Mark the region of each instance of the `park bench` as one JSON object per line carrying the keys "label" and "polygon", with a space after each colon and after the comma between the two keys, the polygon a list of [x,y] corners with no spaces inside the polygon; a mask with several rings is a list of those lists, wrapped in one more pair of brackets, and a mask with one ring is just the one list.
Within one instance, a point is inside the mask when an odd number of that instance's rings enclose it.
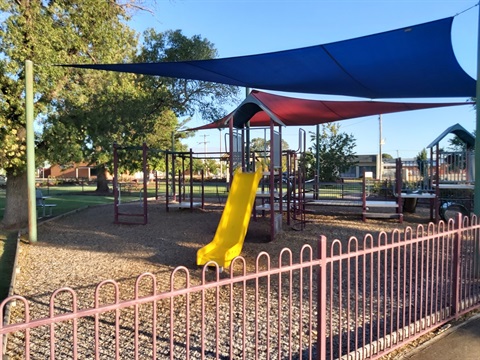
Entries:
{"label": "park bench", "polygon": [[120,191],[129,193],[130,194],[133,192],[135,192],[143,190],[143,183],[141,182],[130,182],[126,183],[120,183]]}
{"label": "park bench", "polygon": [[41,190],[37,189],[36,192],[36,205],[38,210],[41,210],[41,215],[43,216],[37,216],[40,218],[48,216],[52,216],[52,209],[57,206],[55,205],[57,204],[50,203],[46,203],[45,200],[51,197],[49,196],[45,196],[43,195]]}

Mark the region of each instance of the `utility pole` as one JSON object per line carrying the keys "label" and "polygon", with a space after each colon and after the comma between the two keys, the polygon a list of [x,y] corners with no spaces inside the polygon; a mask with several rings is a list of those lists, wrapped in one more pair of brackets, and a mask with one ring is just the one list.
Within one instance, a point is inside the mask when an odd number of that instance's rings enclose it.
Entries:
{"label": "utility pole", "polygon": [[199,142],[199,144],[203,144],[204,146],[204,157],[206,157],[207,147],[207,143],[209,143],[209,141],[206,141],[206,137],[210,136],[205,134],[201,136],[203,136],[203,141]]}
{"label": "utility pole", "polygon": [[205,172],[208,176],[208,169],[206,167],[207,147],[207,143],[209,143],[206,139],[209,135],[204,134],[203,137],[203,141],[198,143],[204,145],[204,160],[203,158],[204,170]]}

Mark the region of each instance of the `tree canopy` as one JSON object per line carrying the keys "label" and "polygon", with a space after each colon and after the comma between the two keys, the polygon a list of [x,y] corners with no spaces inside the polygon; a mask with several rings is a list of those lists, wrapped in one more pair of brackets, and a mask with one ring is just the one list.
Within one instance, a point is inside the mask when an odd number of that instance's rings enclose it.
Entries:
{"label": "tree canopy", "polygon": [[[86,100],[84,94],[89,86],[95,88],[103,83],[98,74],[82,75],[73,70],[51,65],[65,63],[126,61],[135,54],[136,35],[124,22],[129,18],[127,1],[122,4],[112,1],[99,2],[95,0],[63,1],[18,1],[0,0],[0,12],[3,20],[0,26],[0,86],[2,95],[0,99],[0,140],[3,145],[3,150],[0,154],[0,165],[8,175],[6,205],[3,222],[5,226],[23,225],[27,221],[26,192],[26,152],[24,100],[24,62],[26,58],[38,65],[34,69],[35,89],[34,102],[34,112],[39,122],[57,114],[70,103],[77,103]],[[59,151],[69,138],[55,144]]]}
{"label": "tree canopy", "polygon": [[[467,147],[464,141],[460,139],[456,134],[455,136],[448,140],[449,145],[449,149],[452,151],[464,151],[468,148]],[[476,131],[475,129],[472,133],[472,135],[476,137]]]}
{"label": "tree canopy", "polygon": [[[203,120],[210,121],[216,120],[226,115],[224,106],[234,104],[239,89],[232,86],[192,80],[146,76],[142,76],[142,82],[149,93],[153,109],[164,107],[170,108],[179,116],[192,116],[196,111],[200,114]],[[161,62],[211,59],[217,57],[217,51],[212,43],[199,35],[195,35],[189,38],[182,34],[181,30],[169,31],[158,33],[153,29],[148,29],[144,34],[144,43],[136,62]]]}
{"label": "tree canopy", "polygon": [[356,143],[354,136],[340,131],[340,125],[337,123],[328,123],[320,126],[320,130],[317,138],[317,134],[311,135],[312,146],[302,159],[302,163],[306,168],[308,178],[312,178],[317,168],[316,158],[318,150],[319,166],[319,170],[318,179],[325,182],[334,181],[339,178],[341,173],[347,171],[350,167],[355,165],[355,154],[354,150]]}
{"label": "tree canopy", "polygon": [[[251,152],[262,153],[271,151],[270,150],[270,140],[267,140],[263,138],[257,137],[250,140],[250,148]],[[289,146],[287,142],[283,139],[282,140],[282,151],[284,150],[288,150]]]}
{"label": "tree canopy", "polygon": [[0,100],[0,139],[3,145],[0,154],[0,165],[8,175],[6,208],[3,221],[4,226],[24,225],[27,219],[26,160],[24,98],[24,59],[34,62],[36,127],[42,129],[37,134],[37,161],[41,164],[44,160],[60,164],[82,161],[99,166],[99,190],[109,190],[101,182],[111,162],[113,142],[140,145],[144,141],[156,142],[148,145],[158,147],[171,146],[172,131],[176,142],[187,135],[176,131],[184,124],[178,121],[178,116],[191,115],[198,110],[206,120],[223,114],[222,105],[231,100],[237,89],[229,87],[218,87],[212,84],[146,77],[126,74],[90,71],[54,66],[54,64],[85,63],[112,63],[116,62],[184,60],[190,57],[209,58],[217,55],[212,43],[197,36],[186,38],[179,30],[160,34],[151,30],[146,34],[144,46],[139,52],[137,45],[138,34],[128,26],[132,9],[140,5],[140,0],[108,1],[87,0],[67,1],[20,1],[0,0],[0,12],[4,20],[0,26],[0,86],[2,93]]}

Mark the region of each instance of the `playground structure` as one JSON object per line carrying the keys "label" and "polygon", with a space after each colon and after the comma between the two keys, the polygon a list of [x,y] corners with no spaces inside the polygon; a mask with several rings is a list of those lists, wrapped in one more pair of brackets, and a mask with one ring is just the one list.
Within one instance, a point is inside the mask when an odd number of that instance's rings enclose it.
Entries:
{"label": "playground structure", "polygon": [[[271,119],[269,129],[269,149],[264,149],[259,160],[255,154],[250,152],[250,128],[243,123],[236,126],[243,128],[240,132],[234,129],[234,119],[232,116],[229,121],[228,145],[229,153],[229,162],[228,177],[230,184],[230,189],[223,213],[213,240],[197,252],[197,264],[202,265],[214,260],[220,267],[228,267],[234,257],[240,255],[251,217],[256,217],[256,212],[269,213],[270,223],[270,241],[273,241],[276,234],[281,231],[284,209],[284,204],[282,160],[283,156],[282,148],[281,125]],[[293,189],[287,180],[287,214],[291,208],[290,197]],[[264,129],[264,143],[267,144],[267,129]],[[286,159],[292,158],[292,152],[285,152]],[[291,178],[287,170],[287,179]],[[257,206],[257,200],[262,203]],[[274,127],[278,125],[278,132]],[[258,189],[261,181],[261,190]]]}
{"label": "playground structure", "polygon": [[[423,203],[428,205],[430,209],[430,220],[436,223],[441,219],[448,220],[455,217],[458,212],[465,216],[469,215],[473,209],[474,170],[473,172],[474,158],[473,149],[475,142],[475,137],[461,126],[457,124],[448,128],[427,147],[430,153],[428,159],[421,159],[407,160],[399,158],[387,165],[382,181],[371,179],[364,175],[362,180],[363,186],[361,190],[358,182],[343,181],[339,183],[322,184],[315,182],[312,194],[307,193],[306,205],[363,207],[362,216],[364,221],[368,218],[398,218],[401,222],[404,212],[415,212],[417,203]],[[464,143],[465,147],[463,151],[446,151],[440,148],[439,143],[449,134],[455,134]],[[375,208],[392,209],[376,213],[370,211]],[[369,197],[375,198],[369,201]]]}
{"label": "playground structure", "polygon": [[[275,132],[272,124],[270,133],[274,141],[268,155],[266,151],[262,155],[265,165],[268,161],[269,165],[264,173],[262,164],[255,170],[256,157],[254,153],[248,155],[247,162],[245,150],[243,146],[244,136],[230,131],[230,150],[229,154],[230,164],[229,170],[230,174],[235,170],[236,177],[230,176],[229,194],[216,236],[203,255],[199,255],[198,262],[205,263],[212,254],[216,254],[214,259],[227,267],[232,258],[231,254],[240,255],[243,242],[252,212],[255,216],[257,211],[270,212],[271,230],[271,241],[281,229],[283,206],[293,211],[287,211],[287,223],[293,222],[305,226],[303,204],[299,199],[302,192],[303,175],[299,168],[297,153],[291,149],[282,153],[281,146],[281,131]],[[147,187],[149,175],[147,160],[149,148],[144,142],[143,147],[133,146],[127,146],[121,147],[114,143],[114,208],[116,224],[148,224]],[[204,174],[201,170],[201,202],[194,202],[193,179],[193,164],[194,154],[191,148],[189,152],[182,152],[155,150],[165,152],[166,175],[166,191],[165,195],[166,211],[172,208],[204,208]],[[118,166],[119,160],[118,151],[138,151],[142,150],[142,168],[143,176],[140,194],[142,213],[136,213],[121,211],[121,193],[123,184],[119,181]],[[287,181],[287,190],[284,197],[282,181],[282,160],[284,156],[287,164],[286,178],[294,181]],[[119,217],[141,217],[143,222],[131,222],[123,220]],[[305,152],[305,132],[300,130],[300,146]],[[158,199],[158,178],[155,176],[155,198]],[[259,182],[261,178],[267,179],[267,184],[262,183],[262,190],[258,191]],[[178,174],[175,168],[175,161],[180,159],[181,165]],[[195,154],[200,156],[215,155],[222,157],[220,153],[211,153],[207,154]],[[187,162],[189,175],[188,186],[186,178],[186,166]],[[228,223],[228,237],[222,228]],[[261,200],[261,205],[253,207],[257,199]],[[221,243],[226,238],[236,240]],[[251,167],[252,173],[242,171]],[[275,178],[280,178],[279,182],[275,183]],[[234,250],[229,249],[233,246]]]}
{"label": "playground structure", "polygon": [[399,160],[401,171],[400,185],[402,183],[400,196],[405,202],[403,207],[404,211],[411,212],[415,212],[416,205],[419,202],[428,200],[430,208],[430,219],[438,224],[439,219],[447,220],[454,217],[458,211],[467,217],[473,210],[473,178],[468,175],[473,154],[469,150],[462,152],[446,152],[442,151],[438,148],[434,149],[432,147],[430,159],[421,161],[405,161]]}
{"label": "playground structure", "polygon": [[[230,132],[224,135],[228,138],[228,182],[226,186],[228,195],[224,210],[213,240],[197,253],[197,262],[200,266],[213,260],[223,267],[228,267],[233,258],[240,254],[251,216],[256,222],[258,214],[269,217],[271,242],[281,230],[283,222],[297,230],[303,230],[307,222],[306,215],[312,206],[360,207],[363,221],[373,218],[396,219],[402,223],[404,212],[414,212],[417,202],[428,202],[430,209],[430,220],[438,222],[440,218],[448,219],[458,212],[468,216],[471,208],[471,194],[461,199],[446,198],[445,190],[455,191],[458,196],[458,190],[471,191],[472,172],[470,165],[473,161],[471,151],[463,153],[447,153],[439,149],[438,142],[430,147],[430,160],[416,160],[412,162],[396,159],[394,176],[387,176],[386,181],[378,182],[365,172],[361,182],[343,181],[339,183],[327,184],[318,182],[318,176],[315,176],[313,190],[306,187],[305,172],[298,158],[306,152],[306,131],[299,129],[299,144],[297,150],[282,150],[281,125],[271,119],[270,126],[263,129],[265,148],[261,151],[251,152],[249,146],[251,129],[245,125],[239,129],[233,129],[234,119],[229,120]],[[165,154],[166,174],[165,204],[167,213],[171,208],[204,208],[205,201],[204,186],[204,172],[200,172],[200,201],[194,201],[193,159],[222,158],[222,153],[194,153],[191,149],[187,152],[161,151]],[[147,199],[147,154],[149,150],[145,144],[141,147],[119,147],[115,144],[114,148],[115,170],[115,179],[118,179],[118,150],[142,150],[143,167],[142,214],[130,214],[119,210],[121,184],[115,183],[115,223],[129,223],[119,220],[119,216],[142,216],[144,225],[148,222]],[[156,179],[156,198],[158,198],[158,179]]]}
{"label": "playground structure", "polygon": [[[200,172],[200,202],[194,201],[194,193],[193,168],[192,166],[195,155],[205,157],[205,153],[195,154],[191,149],[187,152],[177,151],[150,149],[145,142],[142,146],[120,146],[114,142],[113,146],[114,170],[113,178],[114,200],[114,223],[118,224],[143,225],[148,224],[148,192],[149,172],[147,160],[149,152],[164,153],[165,157],[166,170],[165,187],[166,208],[167,212],[172,208],[188,208],[192,210],[195,208],[204,208],[205,201],[204,194],[204,175],[203,168]],[[141,183],[135,182],[127,182],[123,183],[119,181],[119,151],[142,151],[142,178]],[[138,189],[142,212],[122,211],[122,205],[121,196],[123,192],[131,192]],[[159,200],[159,185],[158,172],[154,170],[155,192],[155,199]],[[141,222],[129,221],[122,219],[123,217],[136,218],[142,218]],[[186,173],[186,163],[188,163],[189,171],[189,179],[187,186]],[[181,162],[180,169],[176,169],[175,163],[178,158]],[[218,155],[218,153],[209,153],[209,156]]]}
{"label": "playground structure", "polygon": [[[442,151],[438,148],[431,148],[430,159],[424,160],[406,160],[399,158],[395,160],[393,170],[380,181],[364,175],[361,181],[355,180],[345,180],[335,183],[316,183],[312,191],[306,193],[306,206],[329,206],[362,208],[362,218],[365,222],[369,218],[384,218],[397,219],[401,222],[405,212],[411,213],[415,212],[417,204],[422,203],[430,208],[430,220],[436,223],[441,219],[446,220],[455,217],[458,212],[465,216],[469,215],[473,207],[473,187],[470,168],[468,164],[472,164],[472,155],[470,151],[460,152],[448,152]],[[375,209],[382,209],[382,211],[375,211]]]}
{"label": "playground structure", "polygon": [[[430,218],[437,223],[440,219],[447,220],[456,216],[459,211],[465,217],[473,211],[474,167],[475,160],[473,150],[475,143],[475,137],[460,125],[456,124],[448,128],[433,141],[427,148],[430,152],[429,159],[417,159],[413,161],[403,161],[399,160],[401,169],[401,176],[399,180],[402,185],[400,194],[405,200],[404,210],[413,212],[418,201],[428,198],[430,206]],[[460,151],[446,151],[440,148],[440,141],[450,134],[454,134],[464,143],[464,149]]]}
{"label": "playground structure", "polygon": [[[258,214],[269,217],[271,242],[282,229],[282,223],[286,220],[287,225],[302,231],[307,223],[306,216],[312,206],[360,207],[363,221],[372,218],[397,219],[402,222],[404,212],[414,212],[417,202],[428,202],[430,209],[430,219],[435,222],[452,217],[457,212],[468,215],[471,208],[472,171],[470,166],[473,162],[471,151],[450,153],[440,150],[438,142],[430,147],[430,160],[409,161],[396,158],[394,176],[388,176],[381,183],[365,173],[360,182],[348,181],[327,184],[319,182],[315,175],[313,189],[306,187],[305,171],[300,164],[299,157],[306,152],[306,131],[299,129],[299,144],[297,150],[282,150],[281,126],[272,120],[269,128],[263,128],[265,150],[253,152],[245,144],[250,144],[250,129],[246,126],[241,129],[233,129],[233,119],[230,123],[230,132],[224,135],[228,138],[229,181],[226,185],[228,196],[223,213],[213,240],[197,253],[197,263],[201,265],[213,260],[223,267],[228,267],[233,258],[240,254],[251,216],[256,222]],[[200,172],[200,200],[194,202],[193,159],[222,158],[222,153],[195,153],[191,150],[180,152],[165,150],[166,178],[165,204],[167,213],[171,208],[204,208],[205,201],[204,186],[204,172]],[[121,216],[142,217],[144,225],[148,222],[147,193],[148,170],[147,159],[149,149],[144,143],[142,147],[120,147],[114,143],[114,181],[118,180],[118,151],[142,151],[143,180],[141,185],[140,196],[143,212],[136,215],[119,210],[122,183],[115,182],[115,223],[130,224],[135,222],[120,221]],[[158,179],[156,178],[156,196],[158,200]],[[458,196],[460,190],[471,194]]]}
{"label": "playground structure", "polygon": [[362,179],[342,179],[337,182],[332,182],[326,183],[317,181],[318,177],[315,175],[315,181],[312,189],[305,193],[305,207],[308,207],[307,211],[313,207],[338,207],[359,208],[363,222],[370,218],[397,219],[401,222],[403,221],[403,214],[401,210],[401,197],[393,197],[393,192],[400,193],[399,168],[396,173],[396,177],[394,181],[380,181],[372,178],[368,172],[364,172]]}

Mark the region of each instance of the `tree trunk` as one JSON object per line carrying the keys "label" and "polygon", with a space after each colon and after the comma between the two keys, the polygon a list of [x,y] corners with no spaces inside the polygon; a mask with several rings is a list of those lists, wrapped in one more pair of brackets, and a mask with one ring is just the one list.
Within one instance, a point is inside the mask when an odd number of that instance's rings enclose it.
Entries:
{"label": "tree trunk", "polygon": [[6,196],[4,216],[2,222],[2,227],[9,229],[18,229],[28,225],[28,196],[27,173],[25,172],[16,176],[7,172]]}
{"label": "tree trunk", "polygon": [[107,171],[104,164],[102,164],[97,166],[97,185],[96,192],[103,193],[107,193],[109,192],[109,188],[107,178]]}

